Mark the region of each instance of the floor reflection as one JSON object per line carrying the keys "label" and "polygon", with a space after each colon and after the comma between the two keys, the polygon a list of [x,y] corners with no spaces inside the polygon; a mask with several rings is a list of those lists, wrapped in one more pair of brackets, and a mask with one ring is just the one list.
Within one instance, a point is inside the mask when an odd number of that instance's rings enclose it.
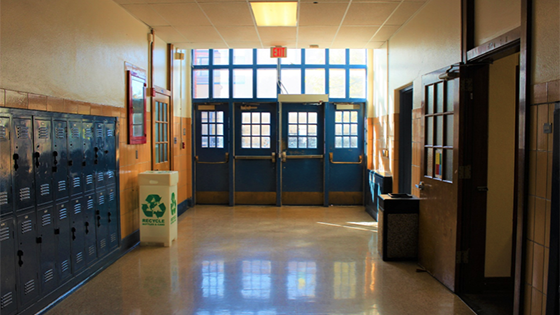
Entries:
{"label": "floor reflection", "polygon": [[292,261],[288,263],[287,288],[287,297],[289,300],[302,299],[310,299],[315,297],[317,267],[315,262],[300,262]]}
{"label": "floor reflection", "polygon": [[202,277],[202,295],[204,298],[213,297],[218,297],[220,298],[224,296],[224,261],[203,261],[201,273]]}
{"label": "floor reflection", "polygon": [[250,261],[242,261],[242,289],[241,293],[244,298],[249,298],[266,299],[270,298],[271,286],[271,262],[263,260],[254,260]]}

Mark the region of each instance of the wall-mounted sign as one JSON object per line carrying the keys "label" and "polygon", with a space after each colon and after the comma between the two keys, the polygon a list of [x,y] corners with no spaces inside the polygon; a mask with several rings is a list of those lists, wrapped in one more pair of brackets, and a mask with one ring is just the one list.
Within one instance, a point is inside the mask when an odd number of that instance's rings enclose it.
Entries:
{"label": "wall-mounted sign", "polygon": [[280,47],[276,46],[278,47],[271,47],[270,51],[271,53],[270,57],[273,58],[286,58],[287,56],[287,48],[285,47]]}

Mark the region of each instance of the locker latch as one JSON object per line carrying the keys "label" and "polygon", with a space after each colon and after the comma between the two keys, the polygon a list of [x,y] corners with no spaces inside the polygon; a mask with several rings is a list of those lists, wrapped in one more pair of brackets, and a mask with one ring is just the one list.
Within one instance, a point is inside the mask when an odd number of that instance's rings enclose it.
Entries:
{"label": "locker latch", "polygon": [[42,242],[42,237],[37,237],[36,239],[36,243],[39,244],[43,243]]}

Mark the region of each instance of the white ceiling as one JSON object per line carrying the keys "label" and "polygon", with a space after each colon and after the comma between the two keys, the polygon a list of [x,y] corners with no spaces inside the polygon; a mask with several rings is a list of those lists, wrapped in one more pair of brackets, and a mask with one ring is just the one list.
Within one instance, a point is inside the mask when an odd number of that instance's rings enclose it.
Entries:
{"label": "white ceiling", "polygon": [[321,48],[379,48],[408,20],[425,4],[426,0],[298,0],[298,27],[257,27],[248,0],[114,0],[134,16],[154,29],[157,36],[179,48],[266,48],[279,45],[294,48],[307,48],[311,45],[317,45]]}

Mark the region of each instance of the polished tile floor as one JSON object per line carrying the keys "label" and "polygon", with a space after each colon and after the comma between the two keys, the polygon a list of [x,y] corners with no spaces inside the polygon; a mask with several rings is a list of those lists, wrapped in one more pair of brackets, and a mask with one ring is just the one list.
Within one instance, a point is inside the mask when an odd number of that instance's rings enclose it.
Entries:
{"label": "polished tile floor", "polygon": [[417,264],[409,262],[384,263],[377,252],[377,225],[362,207],[319,207],[195,206],[179,218],[179,237],[170,248],[140,245],[51,309],[47,314],[135,314],[258,315],[293,314],[416,314],[474,314],[463,302],[428,274],[416,272]]}

